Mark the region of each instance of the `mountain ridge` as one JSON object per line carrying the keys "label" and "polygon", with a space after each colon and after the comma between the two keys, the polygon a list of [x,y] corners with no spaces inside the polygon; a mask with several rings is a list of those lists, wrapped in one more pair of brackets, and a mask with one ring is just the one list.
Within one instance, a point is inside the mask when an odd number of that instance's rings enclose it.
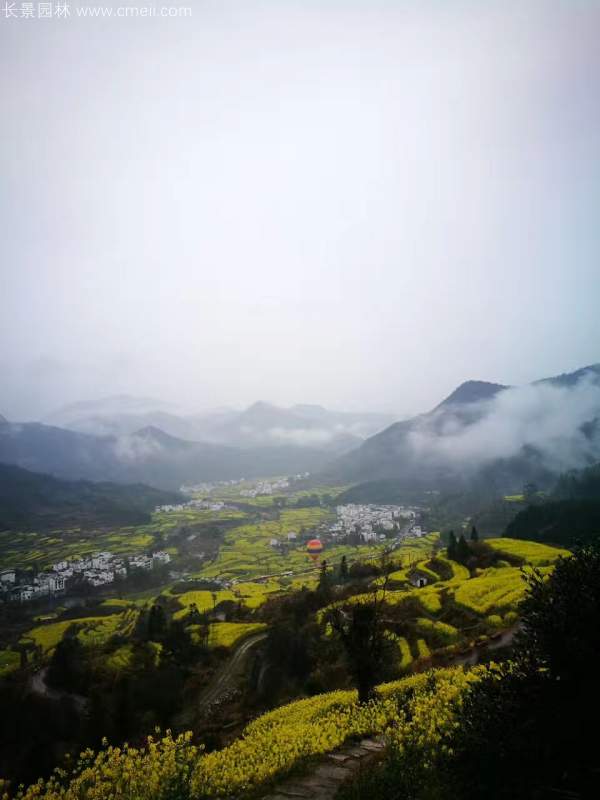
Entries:
{"label": "mountain ridge", "polygon": [[0,464],[0,530],[38,530],[77,525],[85,527],[103,525],[125,525],[144,524],[150,522],[150,512],[159,504],[181,502],[182,496],[175,492],[164,491],[141,484],[117,484],[112,482],[66,481],[47,474],[34,472],[12,465]]}
{"label": "mountain ridge", "polygon": [[[477,473],[505,488],[526,480],[538,480],[545,483],[566,469],[587,464],[600,457],[599,419],[600,415],[600,364],[593,364],[568,373],[539,380],[521,387],[472,380],[462,383],[432,410],[392,425],[368,439],[357,448],[333,461],[323,473],[332,479],[357,482],[398,480],[408,488],[451,489],[462,485]],[[570,413],[573,417],[571,428],[565,423]]]}

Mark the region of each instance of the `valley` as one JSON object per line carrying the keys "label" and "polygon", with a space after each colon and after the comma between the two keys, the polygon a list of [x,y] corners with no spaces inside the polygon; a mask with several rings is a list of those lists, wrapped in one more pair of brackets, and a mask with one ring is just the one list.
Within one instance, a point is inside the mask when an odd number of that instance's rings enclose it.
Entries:
{"label": "valley", "polygon": [[[276,705],[319,692],[349,692],[353,680],[334,622],[337,614],[380,603],[385,609],[385,655],[375,674],[388,679],[481,658],[518,623],[518,608],[525,591],[521,567],[533,566],[548,572],[566,549],[496,537],[468,543],[464,563],[451,559],[439,532],[426,530],[427,508],[417,505],[346,504],[349,486],[319,485],[304,475],[295,478],[213,482],[184,487],[176,502],[157,505],[148,524],[115,528],[77,528],[40,533],[7,531],[0,534],[0,569],[5,602],[0,606],[3,647],[1,654],[2,678],[34,715],[59,701],[77,720],[64,743],[97,745],[103,736],[116,745],[125,738],[141,741],[155,723],[176,732],[188,730],[209,749],[228,747],[250,718]],[[39,585],[43,575],[66,575],[64,589],[18,599],[17,587]],[[259,784],[283,773],[266,762],[255,777],[243,767],[240,780]],[[89,576],[109,572],[112,580],[94,585],[72,566],[95,562],[105,559]],[[368,726],[339,731],[342,738],[328,740],[327,749],[359,731],[376,733],[382,729]],[[315,564],[307,555],[306,543],[318,537],[324,551]],[[61,711],[47,735],[54,741],[63,719]],[[19,780],[35,778],[19,758]],[[214,785],[236,790],[236,777]],[[59,755],[50,747],[48,765]],[[213,771],[201,779],[213,785]],[[123,570],[118,577],[110,559]]]}
{"label": "valley", "polygon": [[[360,441],[366,422],[360,416],[334,417],[335,443],[319,449],[316,471],[311,454],[327,417],[323,409],[303,405],[292,412],[257,403],[241,416],[218,416],[219,442],[186,441],[153,427],[130,431],[141,419],[101,418],[109,433],[90,432],[91,422],[62,417],[74,429],[0,423],[0,500],[0,702],[5,712],[0,727],[0,772],[12,785],[46,779],[41,796],[54,800],[53,768],[61,764],[61,792],[75,799],[86,768],[101,782],[107,758],[114,776],[152,769],[157,783],[152,798],[159,798],[166,780],[182,781],[177,800],[235,795],[250,800],[304,774],[309,782],[314,760],[376,738],[386,776],[408,741],[420,754],[449,732],[437,704],[449,696],[454,715],[473,684],[493,680],[495,668],[510,670],[526,631],[523,615],[532,597],[581,556],[579,537],[593,545],[599,538],[600,474],[597,464],[560,473],[543,448],[523,443],[521,456],[492,449],[483,461],[477,448],[454,464],[447,458],[506,415],[501,399],[531,391],[534,405],[574,398],[562,392],[592,392],[585,414],[596,413],[598,369],[594,367],[523,389],[479,382],[464,383],[432,412],[394,425]],[[567,424],[554,457],[567,445],[577,463],[592,461],[597,446],[594,424],[574,433],[579,416]],[[337,450],[342,421],[359,437],[342,456]],[[428,703],[436,721],[425,741],[419,732]],[[274,425],[279,425],[293,444],[266,444]],[[275,451],[284,471],[262,471]],[[84,749],[88,765],[71,767],[69,759]],[[215,467],[212,456],[225,454],[234,468]],[[44,463],[52,475],[29,470]],[[97,482],[100,469],[111,481]]]}

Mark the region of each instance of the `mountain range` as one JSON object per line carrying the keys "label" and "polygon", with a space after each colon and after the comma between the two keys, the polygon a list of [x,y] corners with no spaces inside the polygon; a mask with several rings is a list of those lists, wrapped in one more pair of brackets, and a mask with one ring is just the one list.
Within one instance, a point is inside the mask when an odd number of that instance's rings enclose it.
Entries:
{"label": "mountain range", "polygon": [[563,471],[592,464],[600,458],[600,364],[595,364],[575,371],[517,387],[479,381],[466,381],[431,411],[392,425],[368,439],[356,449],[341,456],[328,467],[327,472],[332,479],[345,482],[394,481],[407,489],[451,490],[477,479],[496,484],[499,490],[518,488],[526,480],[548,485]]}
{"label": "mountain range", "polygon": [[185,482],[253,477],[309,471],[330,482],[356,483],[386,481],[410,490],[448,490],[480,478],[502,490],[517,488],[526,480],[548,485],[563,471],[600,461],[600,364],[518,387],[480,381],[466,381],[430,411],[392,425],[387,415],[334,412],[316,405],[296,405],[286,409],[259,401],[245,410],[221,409],[206,414],[188,415],[151,399],[124,396],[64,407],[42,422],[12,423],[0,417],[0,461],[65,479],[142,483],[173,490]]}
{"label": "mountain range", "polygon": [[183,482],[254,477],[309,471],[322,468],[330,456],[321,451],[303,447],[287,446],[275,447],[235,448],[217,444],[184,440],[170,435],[152,425],[126,435],[97,436],[38,423],[15,423],[5,422],[0,425],[0,463],[13,464],[26,469],[72,480],[113,481],[121,483],[142,483],[164,489],[177,489]]}
{"label": "mountain range", "polygon": [[157,428],[176,438],[244,448],[291,445],[338,453],[351,449],[368,437],[395,421],[392,415],[369,413],[352,413],[331,411],[317,405],[299,404],[286,409],[264,402],[257,402],[242,411],[224,408],[199,414],[184,414],[173,406],[148,398],[138,398],[122,395],[89,402],[80,402],[63,407],[44,418],[42,423],[96,436],[127,436],[145,428]]}

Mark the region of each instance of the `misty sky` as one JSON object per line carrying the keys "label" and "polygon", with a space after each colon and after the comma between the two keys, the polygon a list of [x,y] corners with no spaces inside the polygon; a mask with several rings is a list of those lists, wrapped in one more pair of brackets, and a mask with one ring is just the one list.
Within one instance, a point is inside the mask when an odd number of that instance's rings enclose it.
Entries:
{"label": "misty sky", "polygon": [[304,0],[184,2],[192,7],[192,19],[0,19],[0,208],[0,412],[15,420],[43,415],[63,403],[117,393],[150,395],[200,409],[261,399],[283,404],[317,402],[340,409],[392,410],[400,415],[430,408],[466,378],[522,383],[600,360],[600,2],[467,2]]}

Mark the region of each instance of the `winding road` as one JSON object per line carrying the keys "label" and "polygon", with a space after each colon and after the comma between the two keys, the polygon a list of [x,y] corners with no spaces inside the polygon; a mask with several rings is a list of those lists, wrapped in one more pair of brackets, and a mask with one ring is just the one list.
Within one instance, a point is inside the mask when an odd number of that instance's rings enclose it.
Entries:
{"label": "winding road", "polygon": [[267,632],[262,632],[250,636],[243,640],[233,653],[222,669],[214,678],[202,693],[199,698],[199,704],[205,706],[214,702],[229,689],[233,688],[240,675],[242,667],[247,655],[251,649],[266,638]]}

